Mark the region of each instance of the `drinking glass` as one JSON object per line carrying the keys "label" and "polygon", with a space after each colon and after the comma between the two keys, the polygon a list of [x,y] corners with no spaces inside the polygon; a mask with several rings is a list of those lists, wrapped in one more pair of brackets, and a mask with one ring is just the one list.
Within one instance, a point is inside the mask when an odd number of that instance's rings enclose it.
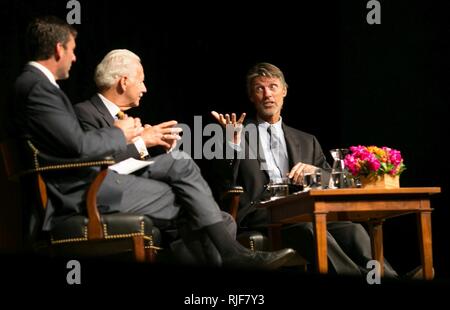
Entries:
{"label": "drinking glass", "polygon": [[320,169],[318,169],[313,172],[310,172],[304,173],[303,178],[303,189],[304,191],[308,190],[312,188],[321,188],[322,184],[321,179],[321,173]]}
{"label": "drinking glass", "polygon": [[289,185],[290,181],[289,178],[283,178],[273,181],[271,180],[267,186],[267,190],[269,191],[270,195],[270,199],[273,200],[281,198],[286,196],[289,195]]}
{"label": "drinking glass", "polygon": [[333,158],[333,163],[332,170],[329,183],[329,188],[333,189],[342,188],[348,187],[347,181],[348,173],[347,169],[345,167],[344,160],[345,156],[349,153],[349,149],[331,149],[330,152]]}

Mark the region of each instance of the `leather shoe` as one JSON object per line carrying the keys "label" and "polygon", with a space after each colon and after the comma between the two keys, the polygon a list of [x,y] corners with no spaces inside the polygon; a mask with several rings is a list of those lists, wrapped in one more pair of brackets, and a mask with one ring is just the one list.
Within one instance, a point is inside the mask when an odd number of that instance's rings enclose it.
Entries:
{"label": "leather shoe", "polygon": [[295,255],[296,251],[290,248],[286,248],[281,250],[271,252],[257,251],[248,251],[228,259],[224,259],[224,266],[251,268],[276,269],[282,266],[292,258]]}
{"label": "leather shoe", "polygon": [[[422,280],[424,279],[423,270],[422,266],[419,266],[406,273],[403,278],[405,279]],[[435,274],[434,267],[432,269],[432,279],[434,279]]]}

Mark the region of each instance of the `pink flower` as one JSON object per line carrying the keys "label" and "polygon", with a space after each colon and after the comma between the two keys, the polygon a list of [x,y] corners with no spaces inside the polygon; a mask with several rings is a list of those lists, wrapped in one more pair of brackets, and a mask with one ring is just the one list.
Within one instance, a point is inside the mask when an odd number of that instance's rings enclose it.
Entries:
{"label": "pink flower", "polygon": [[363,175],[364,176],[389,174],[394,176],[400,174],[405,170],[405,166],[403,163],[403,159],[400,151],[385,147],[380,148],[375,146],[370,146],[368,147],[359,145],[350,147],[350,153],[346,155],[344,162],[345,166],[352,175],[357,176]]}

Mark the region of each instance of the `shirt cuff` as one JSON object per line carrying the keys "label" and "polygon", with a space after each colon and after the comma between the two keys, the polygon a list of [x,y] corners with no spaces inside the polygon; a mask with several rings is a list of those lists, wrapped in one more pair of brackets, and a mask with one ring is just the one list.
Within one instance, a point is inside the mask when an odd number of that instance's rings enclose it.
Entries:
{"label": "shirt cuff", "polygon": [[229,146],[237,152],[241,152],[241,148],[242,149],[240,144],[235,144],[229,141],[227,141],[228,146]]}
{"label": "shirt cuff", "polygon": [[144,159],[149,156],[145,143],[141,137],[138,137],[134,139],[133,142],[139,154],[141,159]]}

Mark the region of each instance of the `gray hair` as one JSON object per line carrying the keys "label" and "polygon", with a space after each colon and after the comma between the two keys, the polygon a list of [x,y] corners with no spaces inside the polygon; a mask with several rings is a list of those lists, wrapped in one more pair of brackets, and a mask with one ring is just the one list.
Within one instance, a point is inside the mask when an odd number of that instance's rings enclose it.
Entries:
{"label": "gray hair", "polygon": [[248,94],[251,94],[251,89],[253,80],[258,77],[278,78],[286,89],[288,86],[285,80],[283,72],[276,66],[272,64],[263,62],[257,64],[251,68],[248,72],[246,77],[247,83],[247,88]]}
{"label": "gray hair", "polygon": [[134,53],[128,50],[124,49],[117,49],[109,52],[97,66],[95,72],[94,80],[99,90],[107,89],[114,85],[120,77],[126,76],[130,78],[134,78],[136,74],[137,66],[140,62],[140,58]]}

